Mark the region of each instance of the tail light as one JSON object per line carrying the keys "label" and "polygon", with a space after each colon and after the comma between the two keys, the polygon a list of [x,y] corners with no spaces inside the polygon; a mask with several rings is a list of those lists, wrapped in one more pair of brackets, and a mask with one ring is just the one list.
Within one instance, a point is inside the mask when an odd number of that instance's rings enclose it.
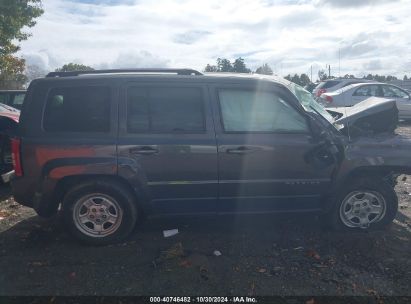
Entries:
{"label": "tail light", "polygon": [[16,176],[22,176],[23,174],[21,159],[21,150],[20,152],[21,144],[21,140],[18,138],[12,138],[11,140],[12,160],[15,173]]}
{"label": "tail light", "polygon": [[330,103],[334,102],[333,101],[333,100],[332,96],[326,95],[324,95],[326,101]]}
{"label": "tail light", "polygon": [[319,97],[324,93],[328,92],[327,91],[326,89],[320,89],[316,92],[316,96]]}

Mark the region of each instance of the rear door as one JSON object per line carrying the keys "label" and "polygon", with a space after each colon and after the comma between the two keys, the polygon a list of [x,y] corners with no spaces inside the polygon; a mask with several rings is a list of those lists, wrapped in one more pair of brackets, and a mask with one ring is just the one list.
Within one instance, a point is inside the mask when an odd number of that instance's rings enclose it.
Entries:
{"label": "rear door", "polygon": [[381,85],[383,94],[383,97],[387,98],[394,99],[396,100],[396,104],[399,111],[399,117],[402,118],[411,118],[411,102],[410,95],[406,92],[394,86],[388,85]]}
{"label": "rear door", "polygon": [[215,213],[218,186],[217,167],[217,151],[215,134],[208,97],[208,93],[205,86],[181,82],[175,83],[143,83],[131,82],[123,87],[120,111],[120,130],[118,147],[119,163],[119,174],[134,182],[136,188],[142,188],[147,195],[151,211],[156,214]]}
{"label": "rear door", "polygon": [[321,208],[321,197],[329,188],[332,166],[315,167],[306,159],[310,152],[314,150],[316,146],[311,137],[306,118],[301,109],[297,109],[288,103],[291,93],[284,89],[274,88],[263,88],[259,86],[231,85],[212,87],[213,103],[216,115],[216,127],[218,146],[219,176],[219,197],[218,210],[222,213],[228,212],[247,213],[292,210],[311,210]]}
{"label": "rear door", "polygon": [[351,102],[347,103],[347,106],[352,106],[371,97],[381,97],[382,93],[381,92],[380,86],[376,84],[371,84],[369,85],[363,85],[358,87],[354,89],[351,100]]}

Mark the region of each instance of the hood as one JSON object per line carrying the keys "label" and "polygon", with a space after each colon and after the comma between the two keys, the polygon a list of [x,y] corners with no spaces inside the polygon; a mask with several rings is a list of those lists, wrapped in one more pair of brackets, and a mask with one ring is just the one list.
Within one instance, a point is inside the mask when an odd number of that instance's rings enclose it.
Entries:
{"label": "hood", "polygon": [[325,109],[335,118],[335,124],[342,126],[341,132],[347,135],[371,135],[388,132],[392,132],[396,129],[398,122],[398,111],[395,100],[392,100],[383,98],[371,97],[351,107],[331,108]]}

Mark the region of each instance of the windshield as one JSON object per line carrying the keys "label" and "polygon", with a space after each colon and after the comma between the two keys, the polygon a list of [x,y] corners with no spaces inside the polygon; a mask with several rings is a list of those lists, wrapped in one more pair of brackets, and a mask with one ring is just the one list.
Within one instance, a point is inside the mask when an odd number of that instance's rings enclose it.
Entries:
{"label": "windshield", "polygon": [[320,104],[316,102],[312,96],[313,95],[300,86],[291,82],[290,82],[288,86],[288,88],[292,91],[306,111],[316,113],[320,115],[332,124],[334,123],[334,119]]}

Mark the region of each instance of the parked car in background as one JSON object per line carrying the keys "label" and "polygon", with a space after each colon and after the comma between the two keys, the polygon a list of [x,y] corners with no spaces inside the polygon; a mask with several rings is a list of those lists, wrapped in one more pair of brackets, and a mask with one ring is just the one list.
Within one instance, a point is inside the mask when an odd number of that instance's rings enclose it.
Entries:
{"label": "parked car in background", "polygon": [[19,121],[20,111],[9,106],[4,104],[0,103],[0,174],[4,182],[8,182],[11,175],[13,169],[11,153],[11,146],[10,137],[17,126]]}
{"label": "parked car in background", "polygon": [[16,109],[21,109],[23,104],[26,92],[25,90],[0,90],[0,103],[11,106],[12,107]]}
{"label": "parked car in background", "polygon": [[332,92],[355,83],[359,83],[372,82],[372,81],[364,79],[358,78],[335,78],[337,79],[333,79],[322,81],[314,88],[313,92],[312,92],[315,97],[318,97],[327,92]]}
{"label": "parked car in background", "polygon": [[371,97],[377,97],[395,100],[399,111],[399,119],[411,119],[411,100],[410,93],[398,87],[393,85],[375,82],[373,83],[363,83],[351,85],[330,93],[323,93],[320,97],[319,102],[323,104],[326,107],[349,107],[354,105]]}
{"label": "parked car in background", "polygon": [[[380,125],[372,123],[382,116],[396,124],[398,112],[394,101],[385,100],[377,102],[371,112],[365,105],[347,115],[335,112],[335,119],[300,86],[278,77],[246,74],[205,74],[189,69],[138,69],[51,73],[46,77],[31,82],[16,133],[12,140],[12,151],[15,173],[12,182],[14,199],[21,204],[34,208],[39,215],[47,217],[61,210],[67,227],[79,240],[94,244],[106,244],[124,240],[143,216],[209,214],[238,214],[288,212],[308,212],[321,213],[325,221],[336,229],[348,230],[382,228],[393,220],[397,211],[397,198],[393,187],[397,174],[411,171],[410,139],[393,134],[391,124]],[[377,141],[371,136],[381,133]],[[354,128],[357,132],[347,132],[348,128]]]}
{"label": "parked car in background", "polygon": [[311,93],[313,93],[313,91],[318,85],[318,83],[309,83],[311,84],[307,84],[304,88],[306,90]]}

